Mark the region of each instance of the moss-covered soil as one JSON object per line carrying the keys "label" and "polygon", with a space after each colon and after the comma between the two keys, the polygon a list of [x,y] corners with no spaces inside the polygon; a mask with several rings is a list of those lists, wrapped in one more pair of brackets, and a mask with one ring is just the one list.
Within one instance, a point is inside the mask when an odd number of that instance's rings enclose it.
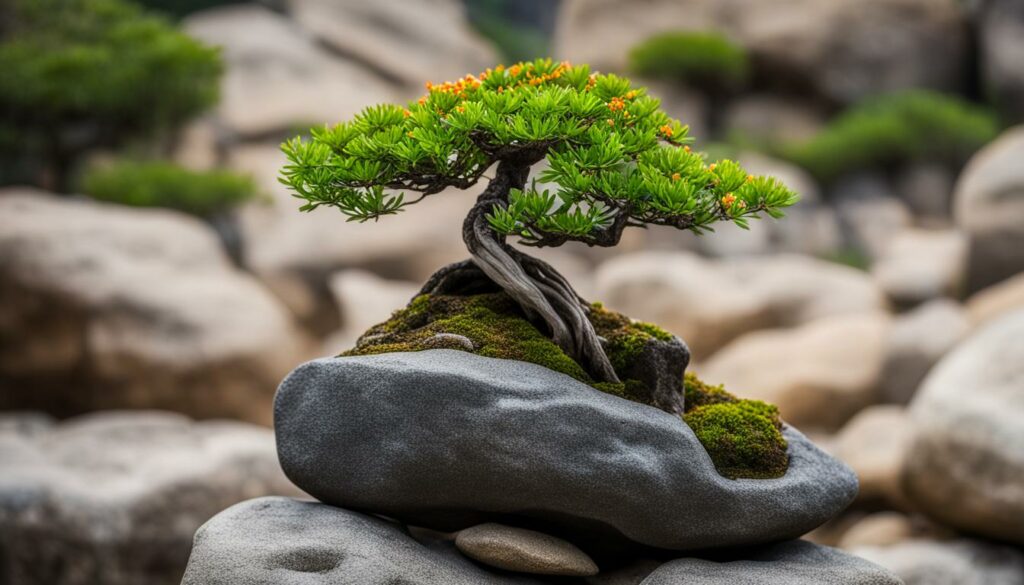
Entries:
{"label": "moss-covered soil", "polygon": [[[363,355],[445,348],[467,351],[485,356],[531,362],[570,376],[607,393],[645,403],[642,383],[625,378],[620,384],[595,383],[584,369],[525,318],[514,301],[502,292],[469,296],[419,295],[406,307],[395,312],[389,320],[370,329],[359,340],[356,347],[341,355]],[[783,476],[788,466],[787,445],[781,434],[781,421],[776,407],[760,401],[738,399],[719,386],[706,385],[690,372],[685,375],[685,411],[683,418],[709,453],[719,473],[728,478],[770,478]],[[655,325],[634,321],[595,302],[589,317],[599,335],[607,341],[606,349],[615,371],[624,372],[650,338],[669,340],[672,336]]]}

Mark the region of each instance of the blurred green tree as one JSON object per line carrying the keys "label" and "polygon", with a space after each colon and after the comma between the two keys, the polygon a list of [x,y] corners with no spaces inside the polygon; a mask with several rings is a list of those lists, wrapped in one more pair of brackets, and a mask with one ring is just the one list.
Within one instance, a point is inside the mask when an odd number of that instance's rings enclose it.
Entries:
{"label": "blurred green tree", "polygon": [[678,31],[655,35],[632,48],[629,54],[629,68],[636,74],[684,83],[707,93],[719,93],[733,91],[743,86],[749,78],[751,68],[746,50],[718,32],[696,32]]}
{"label": "blurred green tree", "polygon": [[0,180],[32,182],[57,191],[67,191],[72,170],[83,155],[95,147],[120,145],[131,139],[152,136],[167,131],[218,101],[218,82],[223,66],[217,49],[204,46],[180,32],[159,17],[147,14],[126,0],[15,0],[6,9],[0,45],[0,154]]}
{"label": "blurred green tree", "polygon": [[851,172],[868,169],[883,170],[918,161],[936,162],[957,169],[977,150],[996,137],[999,131],[998,119],[992,111],[958,97],[925,90],[910,90],[865,100],[844,111],[816,136],[803,144],[768,146],[772,150],[806,168],[822,181],[831,181]]}
{"label": "blurred green tree", "polygon": [[226,171],[192,171],[168,162],[121,160],[111,164],[92,167],[82,176],[81,186],[84,193],[96,199],[125,205],[143,207],[163,207],[177,210],[210,220],[227,213],[239,205],[253,198],[258,192],[252,178]]}
{"label": "blurred green tree", "polygon": [[[744,226],[761,212],[777,218],[798,196],[774,178],[750,176],[731,159],[711,163],[688,146],[687,127],[667,117],[656,100],[618,76],[591,74],[589,68],[545,59],[498,68],[453,82],[427,86],[429,93],[405,108],[394,104],[370,107],[350,121],[314,131],[310,139],[295,138],[282,145],[288,159],[280,180],[305,201],[302,210],[333,206],[355,221],[375,220],[449,188],[469,189],[496,163],[493,176],[464,221],[462,235],[473,260],[443,268],[424,286],[424,292],[463,290],[479,285],[478,272],[505,291],[527,314],[546,324],[553,341],[585,368],[596,381],[620,381],[587,315],[591,309],[553,267],[508,245],[505,238],[514,236],[527,246],[542,247],[577,242],[590,246],[615,246],[627,227],[665,226],[702,233],[721,220]],[[531,166],[547,158],[548,166],[538,177],[554,191],[528,183]],[[406,199],[402,190],[420,193],[416,199]]]}

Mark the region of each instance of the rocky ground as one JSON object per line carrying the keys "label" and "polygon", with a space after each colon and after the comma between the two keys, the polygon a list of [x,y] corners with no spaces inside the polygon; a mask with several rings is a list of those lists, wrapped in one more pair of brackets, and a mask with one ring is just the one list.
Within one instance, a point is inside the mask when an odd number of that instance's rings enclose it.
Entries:
{"label": "rocky ground", "polygon": [[[348,3],[290,0],[276,10],[247,3],[192,14],[184,25],[193,35],[224,48],[228,69],[218,110],[187,128],[174,157],[195,168],[221,166],[253,173],[270,199],[238,212],[244,248],[241,266],[232,262],[209,225],[176,212],[125,208],[13,186],[0,195],[0,583],[62,585],[179,583],[198,527],[189,583],[271,583],[331,583],[342,575],[417,583],[547,582],[480,568],[538,566],[585,576],[602,558],[586,540],[510,530],[483,516],[476,530],[451,534],[414,528],[430,518],[414,497],[444,486],[420,485],[415,493],[368,488],[364,501],[331,503],[403,517],[404,525],[340,507],[309,503],[281,471],[270,425],[275,388],[288,372],[306,360],[347,350],[359,334],[403,305],[435,268],[466,256],[458,229],[474,195],[452,192],[377,225],[347,224],[328,209],[304,215],[276,181],[279,139],[313,123],[345,118],[369,103],[415,98],[425,75],[435,80],[485,68],[498,59],[452,1]],[[789,424],[791,455],[804,448],[825,465],[839,459],[860,479],[855,498],[842,472],[786,478],[802,496],[793,499],[724,484],[749,500],[758,528],[792,541],[738,558],[649,558],[576,581],[595,584],[741,583],[760,570],[758,582],[822,583],[821,566],[851,582],[890,583],[894,573],[908,585],[1024,585],[1024,165],[1024,126],[1011,126],[958,170],[920,163],[885,173],[868,171],[827,186],[792,164],[750,151],[740,157],[753,172],[778,175],[804,196],[785,220],[696,238],[654,230],[629,234],[615,251],[566,248],[539,251],[587,297],[684,337],[693,352],[692,370],[738,395],[773,402]],[[799,97],[772,87],[739,97],[722,113],[721,127],[803,136],[821,127],[830,109],[879,91],[913,87],[961,89],[973,65],[1009,120],[1024,121],[1024,74],[1019,66],[1024,16],[1015,0],[960,3],[950,0],[649,1],[642,10],[603,0],[564,0],[555,43],[557,56],[622,71],[627,47],[665,28],[716,26],[743,40],[759,63],[801,88]],[[646,545],[700,548],[739,529],[710,514],[717,502],[702,498],[694,461],[674,459],[654,447],[619,478],[595,483],[593,501],[571,493],[591,460],[555,450],[541,463],[565,536],[582,530],[572,519],[595,517]],[[468,430],[456,444],[426,436],[394,448],[415,462],[417,450],[450,449],[480,474],[450,477],[480,509],[522,506],[529,494],[513,445],[505,452],[473,424],[492,427],[515,411],[482,410],[471,420],[445,422]],[[558,404],[589,424],[570,427],[537,411],[532,440],[585,447],[613,437],[615,411],[566,397]],[[356,481],[355,468],[371,486],[380,454],[370,450],[328,472],[299,453],[281,453],[288,473]],[[688,90],[658,86],[668,110],[705,129],[714,103]],[[658,524],[693,528],[684,546],[657,531]],[[298,482],[307,492],[331,502],[330,487],[309,479]],[[326,420],[314,417],[287,428],[297,434],[319,430]],[[853,268],[833,260],[852,249],[860,260]],[[406,398],[415,413],[429,408],[429,397]],[[380,412],[397,426],[408,412]],[[835,488],[812,495],[814,478]],[[649,484],[632,499],[638,474]]]}

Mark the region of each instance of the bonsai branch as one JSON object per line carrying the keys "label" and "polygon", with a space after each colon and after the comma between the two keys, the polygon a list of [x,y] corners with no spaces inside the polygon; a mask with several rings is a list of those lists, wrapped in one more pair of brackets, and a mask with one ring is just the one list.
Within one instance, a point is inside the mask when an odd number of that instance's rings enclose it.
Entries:
{"label": "bonsai branch", "polygon": [[[514,249],[489,226],[486,217],[495,204],[506,205],[511,189],[523,189],[533,160],[527,158],[513,162],[503,161],[499,163],[495,176],[468,214],[463,225],[463,238],[472,258],[472,263],[519,304],[529,318],[545,323],[553,341],[569,355],[582,364],[597,381],[615,382],[619,380],[587,315],[589,308],[567,281],[550,265]],[[460,263],[446,268],[427,284],[435,287],[466,272],[466,265]]]}

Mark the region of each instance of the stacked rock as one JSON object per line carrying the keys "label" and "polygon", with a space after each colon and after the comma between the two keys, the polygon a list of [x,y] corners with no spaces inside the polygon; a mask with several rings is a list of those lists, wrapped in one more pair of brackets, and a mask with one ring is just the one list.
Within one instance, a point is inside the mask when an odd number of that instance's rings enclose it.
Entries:
{"label": "stacked rock", "polygon": [[199,530],[184,581],[185,585],[256,584],[600,584],[899,584],[898,577],[862,559],[796,539],[840,513],[857,494],[857,479],[851,471],[788,425],[782,431],[788,444],[789,468],[776,479],[728,479],[720,475],[695,433],[677,416],[609,394],[536,364],[485,357],[457,350],[436,350],[321,359],[300,366],[280,385],[274,406],[278,454],[287,477],[319,502],[267,497],[239,504],[217,515]]}

